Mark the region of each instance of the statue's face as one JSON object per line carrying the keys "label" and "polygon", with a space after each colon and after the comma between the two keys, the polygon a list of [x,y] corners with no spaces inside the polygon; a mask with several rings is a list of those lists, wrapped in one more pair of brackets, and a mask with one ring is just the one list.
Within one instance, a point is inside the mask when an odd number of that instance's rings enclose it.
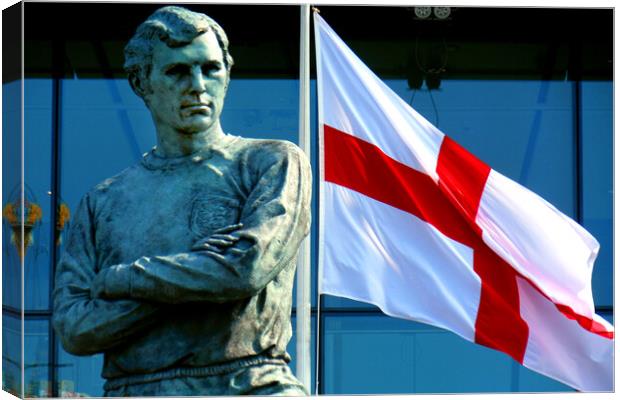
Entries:
{"label": "statue's face", "polygon": [[152,68],[149,78],[150,91],[145,98],[156,124],[167,128],[171,128],[180,133],[193,134],[210,130],[219,119],[222,109],[227,87],[227,72],[223,57],[223,53],[213,32],[209,31],[195,38],[191,43],[183,47],[171,48],[159,41],[153,49]]}

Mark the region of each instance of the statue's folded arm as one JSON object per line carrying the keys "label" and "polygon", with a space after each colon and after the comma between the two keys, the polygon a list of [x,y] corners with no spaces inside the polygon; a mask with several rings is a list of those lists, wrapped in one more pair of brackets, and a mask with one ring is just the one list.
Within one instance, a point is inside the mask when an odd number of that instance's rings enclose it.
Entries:
{"label": "statue's folded arm", "polygon": [[[114,265],[99,272],[93,283],[92,290],[93,296],[105,299],[137,299],[171,304],[200,301],[224,302],[253,296],[262,289],[295,257],[301,241],[307,234],[310,226],[310,203],[311,183],[310,170],[307,159],[300,150],[291,146],[287,153],[266,165],[260,171],[241,213],[240,228],[227,234],[237,240],[219,252],[208,246],[176,254],[161,256],[144,256],[132,263]],[[198,242],[209,242],[208,238],[203,238]]]}

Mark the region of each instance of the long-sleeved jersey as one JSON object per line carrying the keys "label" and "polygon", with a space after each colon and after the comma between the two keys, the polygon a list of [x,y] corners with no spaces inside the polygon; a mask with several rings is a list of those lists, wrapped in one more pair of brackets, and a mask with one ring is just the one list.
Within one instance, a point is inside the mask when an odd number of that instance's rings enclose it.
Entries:
{"label": "long-sleeved jersey", "polygon": [[[290,316],[296,256],[302,239],[309,233],[310,221],[311,171],[307,159],[298,147],[285,141],[247,139],[226,135],[218,143],[190,156],[160,159],[154,152],[147,153],[141,163],[98,185],[85,195],[77,208],[65,250],[56,272],[53,323],[67,352],[82,355],[104,352],[103,377],[109,379],[148,376],[165,370],[197,375],[204,368],[259,357],[290,360],[285,348],[291,336]],[[219,251],[196,248],[196,244],[209,237],[217,230],[235,224],[240,224],[230,234],[239,240]]]}

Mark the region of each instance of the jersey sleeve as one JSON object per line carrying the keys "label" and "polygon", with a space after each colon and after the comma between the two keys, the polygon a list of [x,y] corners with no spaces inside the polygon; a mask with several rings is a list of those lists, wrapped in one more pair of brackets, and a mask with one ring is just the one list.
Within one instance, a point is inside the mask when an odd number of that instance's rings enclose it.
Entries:
{"label": "jersey sleeve", "polygon": [[145,302],[126,299],[112,300],[91,297],[91,284],[96,275],[96,251],[94,243],[95,228],[93,223],[90,196],[86,194],[77,208],[64,253],[57,267],[55,278],[55,288],[53,294],[53,324],[65,349],[72,354],[83,355],[102,352],[120,343],[125,339],[146,327],[155,320],[157,307]]}

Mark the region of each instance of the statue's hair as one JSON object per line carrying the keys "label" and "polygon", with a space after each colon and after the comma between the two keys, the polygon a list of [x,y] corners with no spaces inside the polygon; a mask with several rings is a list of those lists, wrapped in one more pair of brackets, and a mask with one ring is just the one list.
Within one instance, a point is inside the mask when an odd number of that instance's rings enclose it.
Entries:
{"label": "statue's hair", "polygon": [[233,61],[228,49],[229,43],[226,33],[216,21],[204,14],[193,12],[185,8],[174,6],[167,6],[157,10],[137,28],[136,32],[124,49],[125,59],[124,68],[128,75],[129,80],[136,93],[140,94],[133,85],[132,78],[136,78],[145,83],[151,72],[153,49],[157,41],[163,42],[171,48],[180,47],[190,44],[197,36],[212,30],[216,37],[223,54],[224,61],[229,77]]}

